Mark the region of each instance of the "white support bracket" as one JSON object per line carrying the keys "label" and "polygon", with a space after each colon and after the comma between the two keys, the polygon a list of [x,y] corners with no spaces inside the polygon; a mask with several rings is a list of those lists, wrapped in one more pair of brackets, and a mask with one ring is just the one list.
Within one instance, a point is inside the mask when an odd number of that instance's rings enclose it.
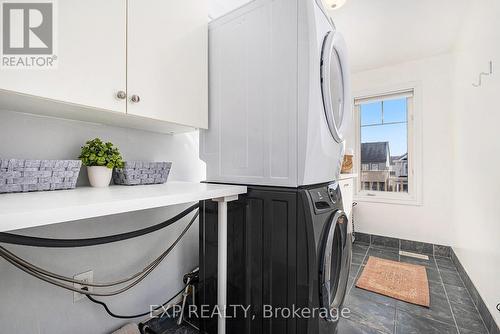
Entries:
{"label": "white support bracket", "polygon": [[218,275],[217,302],[219,311],[222,313],[218,320],[218,327],[217,334],[226,334],[226,314],[227,292],[227,203],[238,199],[238,195],[233,196],[230,196],[212,199],[213,201],[218,202]]}

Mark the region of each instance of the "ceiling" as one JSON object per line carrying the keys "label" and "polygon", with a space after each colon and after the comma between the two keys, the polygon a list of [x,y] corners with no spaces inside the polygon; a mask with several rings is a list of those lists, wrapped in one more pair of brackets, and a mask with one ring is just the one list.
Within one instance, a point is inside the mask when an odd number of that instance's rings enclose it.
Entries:
{"label": "ceiling", "polygon": [[462,0],[348,0],[345,6],[331,13],[338,30],[342,32],[348,45],[352,70],[356,72],[423,58],[448,52],[452,50],[460,32],[461,23],[465,14],[468,1]]}
{"label": "ceiling", "polygon": [[[338,30],[342,32],[348,44],[352,70],[356,72],[424,58],[448,52],[452,50],[460,32],[460,26],[466,11],[467,3],[471,0],[347,0],[346,5],[339,9],[331,12]],[[216,18],[253,0],[209,0],[209,14],[211,18]]]}

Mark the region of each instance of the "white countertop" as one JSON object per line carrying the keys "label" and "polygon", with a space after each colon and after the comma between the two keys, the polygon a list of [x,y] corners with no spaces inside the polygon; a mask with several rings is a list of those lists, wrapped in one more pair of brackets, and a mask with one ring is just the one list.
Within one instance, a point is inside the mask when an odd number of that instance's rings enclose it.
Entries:
{"label": "white countertop", "polygon": [[0,194],[0,232],[85,219],[121,213],[155,208],[216,198],[228,197],[246,193],[248,189],[244,186],[239,186],[186,182],[167,182],[166,184],[158,185],[130,186],[112,186],[105,188],[80,187],[73,190],[68,190],[6,194]]}
{"label": "white countertop", "polygon": [[354,173],[344,174],[341,173],[339,179],[337,180],[341,181],[339,180],[344,180],[358,177],[358,174]]}

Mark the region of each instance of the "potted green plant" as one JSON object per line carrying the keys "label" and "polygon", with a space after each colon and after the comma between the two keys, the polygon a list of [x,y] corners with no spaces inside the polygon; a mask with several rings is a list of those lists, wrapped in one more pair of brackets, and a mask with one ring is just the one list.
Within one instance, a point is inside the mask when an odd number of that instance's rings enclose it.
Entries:
{"label": "potted green plant", "polygon": [[81,153],[79,157],[81,160],[83,165],[87,166],[89,181],[92,187],[105,187],[109,186],[111,180],[113,168],[123,168],[124,164],[122,157],[118,149],[110,142],[104,143],[100,138],[95,138],[95,139],[87,141],[85,145],[81,148]]}

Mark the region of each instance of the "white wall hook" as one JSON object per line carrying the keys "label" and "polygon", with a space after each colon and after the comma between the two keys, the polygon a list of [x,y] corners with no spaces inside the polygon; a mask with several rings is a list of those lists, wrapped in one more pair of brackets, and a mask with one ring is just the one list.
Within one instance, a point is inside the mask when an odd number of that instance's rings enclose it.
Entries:
{"label": "white wall hook", "polygon": [[475,87],[480,87],[482,84],[482,77],[484,76],[488,76],[492,74],[493,72],[493,66],[492,61],[489,61],[489,72],[481,72],[479,75],[478,83],[477,84],[473,83],[472,85]]}

